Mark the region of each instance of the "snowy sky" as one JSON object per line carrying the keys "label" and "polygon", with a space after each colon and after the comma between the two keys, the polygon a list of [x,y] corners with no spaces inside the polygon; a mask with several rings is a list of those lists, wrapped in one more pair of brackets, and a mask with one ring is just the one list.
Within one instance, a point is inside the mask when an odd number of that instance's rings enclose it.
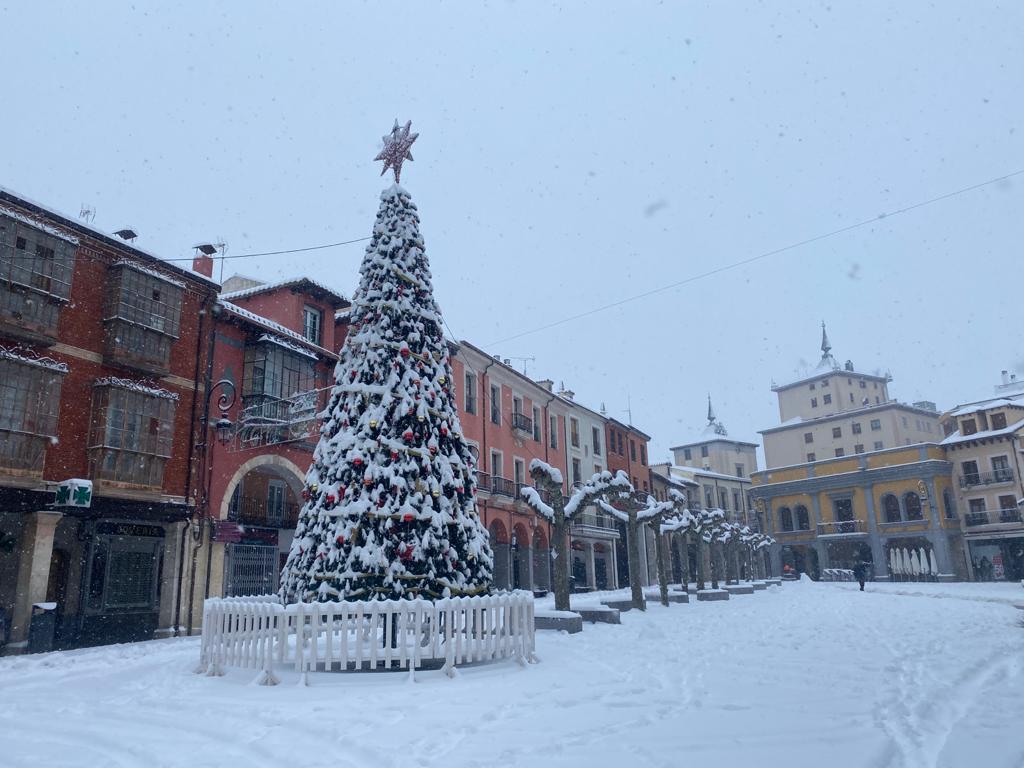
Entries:
{"label": "snowy sky", "polygon": [[[527,373],[564,381],[582,401],[623,418],[629,401],[634,423],[653,435],[654,460],[702,429],[707,391],[731,434],[745,439],[779,421],[769,382],[789,380],[817,361],[821,320],[827,321],[836,357],[865,370],[892,370],[892,393],[901,400],[932,399],[942,407],[988,395],[1004,367],[1024,374],[1019,294],[1024,175],[545,331],[495,344],[524,331],[973,184],[1024,169],[1024,3],[800,2],[769,3],[342,3],[6,3],[0,12],[4,35],[0,64],[9,76],[0,184],[71,214],[90,204],[102,229],[137,228],[140,245],[170,258],[189,256],[194,242],[222,238],[232,254],[299,247],[368,236],[383,183],[372,159],[396,116],[421,133],[402,177],[420,208],[439,301],[455,334],[504,357],[535,357]],[[236,260],[226,270],[269,280],[304,273],[351,292],[363,250],[358,245],[294,256]]]}

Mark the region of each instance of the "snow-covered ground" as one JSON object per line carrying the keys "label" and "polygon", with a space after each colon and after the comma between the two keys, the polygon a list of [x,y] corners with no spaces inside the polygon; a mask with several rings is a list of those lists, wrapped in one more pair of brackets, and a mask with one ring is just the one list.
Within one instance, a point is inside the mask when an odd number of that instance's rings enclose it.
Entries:
{"label": "snow-covered ground", "polygon": [[317,674],[305,688],[291,675],[278,687],[252,686],[253,673],[234,670],[222,679],[191,674],[199,653],[197,639],[180,639],[0,660],[0,764],[7,766],[374,766],[710,766],[987,766],[1024,766],[1024,612],[1010,604],[1024,599],[1020,585],[871,584],[863,594],[853,585],[802,582],[718,603],[695,603],[622,614],[622,625],[587,625],[582,635],[538,634],[539,663],[522,669],[513,663],[462,669],[454,681],[437,672],[421,672],[414,684],[402,673]]}

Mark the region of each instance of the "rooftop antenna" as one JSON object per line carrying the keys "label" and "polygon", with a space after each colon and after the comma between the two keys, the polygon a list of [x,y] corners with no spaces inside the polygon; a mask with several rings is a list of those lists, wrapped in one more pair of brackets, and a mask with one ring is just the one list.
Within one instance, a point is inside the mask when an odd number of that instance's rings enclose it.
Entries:
{"label": "rooftop antenna", "polygon": [[133,242],[138,237],[138,233],[131,227],[126,227],[116,231],[113,234],[128,242]]}
{"label": "rooftop antenna", "polygon": [[527,374],[527,362],[535,362],[537,358],[533,357],[521,357],[511,356],[509,359],[520,361],[522,364],[522,372],[524,376]]}
{"label": "rooftop antenna", "polygon": [[627,424],[632,427],[632,419],[631,404],[630,395],[627,390],[627,409],[624,411],[627,415]]}
{"label": "rooftop antenna", "polygon": [[89,224],[91,224],[95,218],[96,212],[94,207],[85,203],[82,203],[79,215],[79,218]]}

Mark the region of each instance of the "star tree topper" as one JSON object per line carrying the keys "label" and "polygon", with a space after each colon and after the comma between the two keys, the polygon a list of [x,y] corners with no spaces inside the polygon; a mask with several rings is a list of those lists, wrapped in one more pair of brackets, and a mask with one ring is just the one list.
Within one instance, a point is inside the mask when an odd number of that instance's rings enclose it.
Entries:
{"label": "star tree topper", "polygon": [[390,135],[382,136],[384,147],[374,159],[375,161],[384,160],[384,165],[381,176],[390,168],[394,171],[396,184],[400,182],[400,176],[402,165],[405,160],[414,160],[409,149],[418,137],[418,133],[410,134],[411,122],[410,120],[401,128],[396,120]]}

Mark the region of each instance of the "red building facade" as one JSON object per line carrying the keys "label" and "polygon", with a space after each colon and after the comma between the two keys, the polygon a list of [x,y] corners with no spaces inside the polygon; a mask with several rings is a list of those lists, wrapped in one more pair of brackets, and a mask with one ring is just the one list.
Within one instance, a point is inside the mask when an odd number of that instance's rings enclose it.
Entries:
{"label": "red building facade", "polygon": [[[9,653],[27,649],[34,603],[53,618],[55,645],[64,647],[145,638],[176,625],[186,536],[197,490],[194,467],[201,436],[197,418],[203,398],[206,351],[217,287],[211,280],[167,263],[129,244],[7,192],[0,191],[0,641]],[[92,491],[64,499],[54,497],[58,483],[74,478],[92,481]]]}

